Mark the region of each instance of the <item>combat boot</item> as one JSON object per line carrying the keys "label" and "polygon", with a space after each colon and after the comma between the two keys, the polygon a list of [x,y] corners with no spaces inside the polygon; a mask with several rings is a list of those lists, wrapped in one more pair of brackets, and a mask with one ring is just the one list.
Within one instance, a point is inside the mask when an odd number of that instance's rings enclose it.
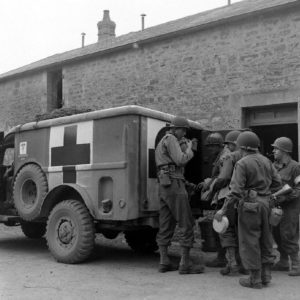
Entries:
{"label": "combat boot", "polygon": [[300,261],[298,253],[296,253],[291,255],[290,255],[292,267],[290,272],[287,274],[290,276],[300,276]]}
{"label": "combat boot", "polygon": [[288,256],[284,254],[283,256],[281,253],[280,258],[280,259],[272,268],[273,271],[289,271],[289,261]]}
{"label": "combat boot", "polygon": [[245,268],[241,263],[239,266],[239,273],[245,275],[249,275],[250,274],[249,270],[245,269]]}
{"label": "combat boot", "polygon": [[271,273],[271,265],[269,264],[262,264],[261,278],[262,282],[263,285],[266,286],[270,283],[272,278]]}
{"label": "combat boot", "polygon": [[224,275],[231,276],[237,276],[239,273],[239,269],[238,265],[236,261],[236,251],[235,247],[228,247],[227,249],[226,247],[226,252],[227,266],[224,268],[220,270],[220,274],[226,276]]}
{"label": "combat boot", "polygon": [[257,289],[261,289],[262,287],[261,274],[261,270],[250,270],[250,277],[248,278],[240,278],[239,282],[241,286],[251,288]]}
{"label": "combat boot", "polygon": [[178,265],[173,264],[168,256],[168,247],[166,246],[159,246],[160,258],[159,269],[157,270],[161,273],[165,273],[165,272],[178,270]]}
{"label": "combat boot", "polygon": [[188,274],[199,274],[204,272],[204,266],[202,265],[192,265],[190,259],[190,248],[186,247],[182,247],[181,258],[181,259],[179,267],[179,274],[183,275]]}

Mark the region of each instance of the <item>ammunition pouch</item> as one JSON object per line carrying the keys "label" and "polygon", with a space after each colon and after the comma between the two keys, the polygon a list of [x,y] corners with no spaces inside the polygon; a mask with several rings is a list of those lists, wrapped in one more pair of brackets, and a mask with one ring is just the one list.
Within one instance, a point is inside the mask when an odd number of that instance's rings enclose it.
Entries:
{"label": "ammunition pouch", "polygon": [[175,172],[175,165],[162,165],[164,166],[160,166],[159,165],[157,174],[158,180],[160,185],[164,187],[168,187],[171,186],[172,183],[171,178],[170,176],[171,172]]}
{"label": "ammunition pouch", "polygon": [[158,173],[158,180],[160,185],[164,187],[172,186],[171,185],[171,180],[169,172],[161,170]]}
{"label": "ammunition pouch", "polygon": [[269,220],[270,225],[274,227],[278,225],[280,222],[283,216],[283,210],[281,208],[277,208],[275,207],[271,209]]}

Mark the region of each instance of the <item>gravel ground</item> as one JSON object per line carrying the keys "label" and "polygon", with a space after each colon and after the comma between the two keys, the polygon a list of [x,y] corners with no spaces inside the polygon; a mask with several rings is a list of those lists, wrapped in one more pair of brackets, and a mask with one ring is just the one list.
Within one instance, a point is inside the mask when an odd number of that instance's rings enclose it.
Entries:
{"label": "gravel ground", "polygon": [[[221,276],[218,269],[207,268],[205,274],[193,275],[180,275],[176,272],[161,274],[157,272],[158,260],[158,254],[148,255],[138,255],[127,246],[122,235],[114,240],[108,240],[99,235],[96,240],[96,247],[91,258],[87,262],[77,265],[68,265],[56,263],[47,249],[46,240],[31,240],[25,237],[19,227],[7,227],[0,224],[0,299],[28,299],[32,300],[39,299],[127,299],[227,299],[235,300],[248,299],[287,299],[300,299],[300,292],[299,277],[290,277],[285,273],[273,273],[273,281],[270,287],[259,290],[255,290],[239,287],[238,278],[230,278]],[[192,253],[194,261],[206,261],[214,257],[215,253],[202,253],[200,249],[195,248]],[[179,246],[175,243],[171,248],[171,255],[175,260],[179,261]]]}

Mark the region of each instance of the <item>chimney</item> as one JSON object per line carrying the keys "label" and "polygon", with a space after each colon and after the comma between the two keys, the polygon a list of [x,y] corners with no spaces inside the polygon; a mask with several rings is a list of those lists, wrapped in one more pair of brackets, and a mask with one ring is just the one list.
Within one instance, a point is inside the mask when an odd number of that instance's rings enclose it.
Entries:
{"label": "chimney", "polygon": [[146,14],[141,14],[141,30],[144,30],[145,28],[145,18]]}
{"label": "chimney", "polygon": [[84,47],[85,41],[85,35],[87,35],[83,32],[82,34],[81,32],[82,40],[82,49]]}
{"label": "chimney", "polygon": [[108,38],[115,37],[115,30],[116,26],[115,22],[111,21],[110,18],[109,14],[109,10],[104,10],[103,13],[103,20],[97,23],[98,31],[98,42],[105,40]]}

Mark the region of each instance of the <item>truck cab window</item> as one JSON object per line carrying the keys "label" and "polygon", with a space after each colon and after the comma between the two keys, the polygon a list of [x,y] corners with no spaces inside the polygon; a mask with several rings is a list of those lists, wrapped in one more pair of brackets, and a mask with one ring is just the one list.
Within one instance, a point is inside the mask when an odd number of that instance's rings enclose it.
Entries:
{"label": "truck cab window", "polygon": [[3,162],[2,164],[5,166],[11,166],[14,160],[14,148],[7,148],[4,153]]}

